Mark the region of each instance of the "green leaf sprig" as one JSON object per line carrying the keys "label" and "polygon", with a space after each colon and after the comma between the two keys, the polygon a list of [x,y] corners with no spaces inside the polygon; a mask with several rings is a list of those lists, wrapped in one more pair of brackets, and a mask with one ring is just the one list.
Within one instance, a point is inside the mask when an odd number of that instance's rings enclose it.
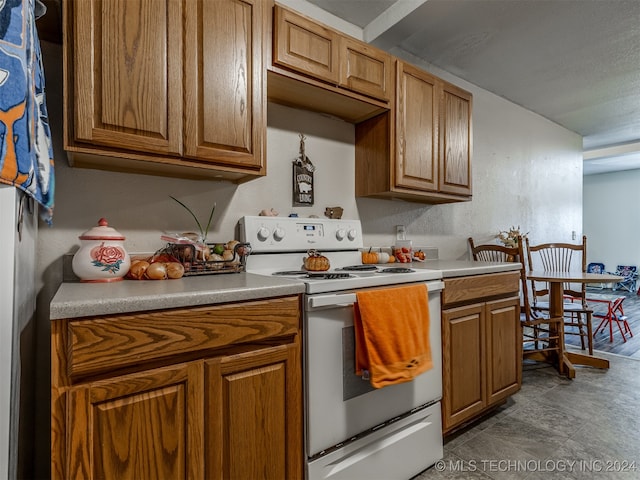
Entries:
{"label": "green leaf sprig", "polygon": [[199,229],[202,241],[206,241],[208,233],[212,220],[216,206],[216,203],[213,204],[209,217],[206,227],[204,229],[196,216],[190,208],[185,204],[176,198],[170,195],[170,198],[174,200],[188,211],[194,219]]}

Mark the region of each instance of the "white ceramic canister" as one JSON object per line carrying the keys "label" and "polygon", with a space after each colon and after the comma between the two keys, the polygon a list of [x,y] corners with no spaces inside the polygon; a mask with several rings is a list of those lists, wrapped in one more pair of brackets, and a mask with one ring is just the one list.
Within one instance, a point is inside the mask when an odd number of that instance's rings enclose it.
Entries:
{"label": "white ceramic canister", "polygon": [[125,238],[113,228],[109,227],[106,219],[101,218],[96,226],[79,236],[81,243],[80,247],[73,257],[72,266],[73,272],[79,277],[82,282],[109,282],[122,280],[127,273],[131,264],[130,258],[123,245]]}

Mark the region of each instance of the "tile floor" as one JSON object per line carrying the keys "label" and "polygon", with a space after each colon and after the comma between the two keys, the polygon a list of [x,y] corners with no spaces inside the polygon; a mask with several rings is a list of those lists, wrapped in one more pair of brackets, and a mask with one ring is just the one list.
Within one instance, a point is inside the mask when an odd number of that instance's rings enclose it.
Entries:
{"label": "tile floor", "polygon": [[547,479],[640,479],[640,359],[598,352],[612,362],[609,371],[578,366],[575,379],[570,380],[560,376],[552,367],[538,363],[528,364],[524,366],[522,389],[492,415],[460,432],[445,439],[444,460],[417,476],[412,480],[449,479],[522,479],[526,480]]}

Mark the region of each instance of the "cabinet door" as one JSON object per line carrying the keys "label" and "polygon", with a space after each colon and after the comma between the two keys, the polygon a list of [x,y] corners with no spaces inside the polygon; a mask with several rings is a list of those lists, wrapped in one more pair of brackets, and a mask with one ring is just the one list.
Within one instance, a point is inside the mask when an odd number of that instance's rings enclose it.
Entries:
{"label": "cabinet door", "polygon": [[65,478],[71,478],[135,480],[146,478],[184,479],[204,478],[203,453],[203,431],[200,426],[203,422],[203,362],[193,362],[89,383],[71,388],[67,396],[68,440],[68,458]]}
{"label": "cabinet door", "polygon": [[520,321],[520,301],[518,297],[494,301],[486,303],[487,375],[487,386],[488,404],[490,405],[504,399],[518,391],[521,385],[522,359],[522,335]]}
{"label": "cabinet door", "polygon": [[443,427],[445,431],[473,417],[486,407],[485,355],[485,305],[480,303],[472,305],[442,310],[443,356]]}
{"label": "cabinet door", "polygon": [[302,16],[276,5],[274,9],[274,36],[273,63],[314,77],[334,85],[338,85],[340,72],[339,61],[340,37],[337,33]]}
{"label": "cabinet door", "polygon": [[471,196],[472,191],[471,178],[472,137],[471,118],[471,107],[472,99],[471,94],[457,87],[446,82],[442,82],[442,99],[440,122],[440,191],[446,193]]}
{"label": "cabinet door", "polygon": [[264,0],[192,0],[186,2],[185,12],[185,155],[201,160],[260,169],[264,169],[266,95],[264,65]]}
{"label": "cabinet door", "polygon": [[282,345],[208,361],[206,365],[208,417],[205,428],[207,459],[206,478],[224,480],[267,479],[302,479],[302,393],[299,345],[297,341],[288,345]]}
{"label": "cabinet door", "polygon": [[392,85],[393,77],[391,56],[387,53],[350,38],[345,37],[341,39],[342,44],[340,50],[341,56],[340,85],[353,91],[388,102],[393,91]]}
{"label": "cabinet door", "polygon": [[397,66],[396,95],[396,105],[397,109],[395,183],[396,187],[403,187],[425,191],[436,191],[438,187],[438,107],[439,109],[437,78],[411,65],[398,61]]}
{"label": "cabinet door", "polygon": [[84,0],[69,3],[72,16],[73,94],[68,100],[73,106],[73,136],[77,141],[124,149],[165,154],[182,154],[182,77],[182,0]]}

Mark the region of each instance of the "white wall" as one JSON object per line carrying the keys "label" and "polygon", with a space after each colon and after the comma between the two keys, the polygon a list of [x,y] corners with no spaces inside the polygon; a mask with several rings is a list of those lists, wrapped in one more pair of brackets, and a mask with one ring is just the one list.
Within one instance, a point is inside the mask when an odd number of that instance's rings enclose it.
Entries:
{"label": "white wall", "polygon": [[587,236],[587,248],[588,262],[597,262],[604,263],[607,271],[615,271],[616,265],[635,265],[640,267],[640,216],[637,209],[637,194],[640,189],[640,169],[584,176],[583,216],[584,220],[584,231]]}
{"label": "white wall", "polygon": [[[76,251],[79,244],[77,237],[104,217],[126,237],[125,246],[131,252],[152,251],[162,246],[160,235],[165,230],[182,231],[195,229],[192,218],[168,196],[174,196],[193,207],[199,217],[206,220],[212,201],[218,204],[209,240],[227,240],[233,238],[236,221],[242,216],[257,214],[261,209],[274,207],[284,215],[291,213],[323,215],[325,207],[342,206],[345,218],[362,219],[366,245],[390,245],[395,237],[395,225],[404,224],[414,244],[439,247],[441,259],[467,258],[466,238],[471,235],[478,241],[493,241],[497,232],[518,224],[535,242],[570,239],[571,231],[582,234],[582,182],[581,139],[578,135],[499,97],[433,68],[426,68],[473,93],[474,158],[473,163],[473,201],[458,204],[432,205],[387,200],[354,198],[354,126],[334,118],[269,103],[267,139],[267,176],[241,185],[223,182],[187,180],[73,168],[68,166],[62,147],[62,91],[60,46],[42,42],[47,82],[47,98],[55,151],[56,203],[52,228],[41,225],[39,233],[38,278],[39,368],[38,391],[40,408],[36,413],[36,424],[44,426],[36,440],[37,455],[48,456],[49,334],[48,305],[62,279],[62,255]],[[291,163],[298,153],[300,132],[307,136],[306,153],[317,168],[315,176],[316,197],[314,207],[291,207]],[[39,468],[46,468],[46,462],[38,462]]]}

